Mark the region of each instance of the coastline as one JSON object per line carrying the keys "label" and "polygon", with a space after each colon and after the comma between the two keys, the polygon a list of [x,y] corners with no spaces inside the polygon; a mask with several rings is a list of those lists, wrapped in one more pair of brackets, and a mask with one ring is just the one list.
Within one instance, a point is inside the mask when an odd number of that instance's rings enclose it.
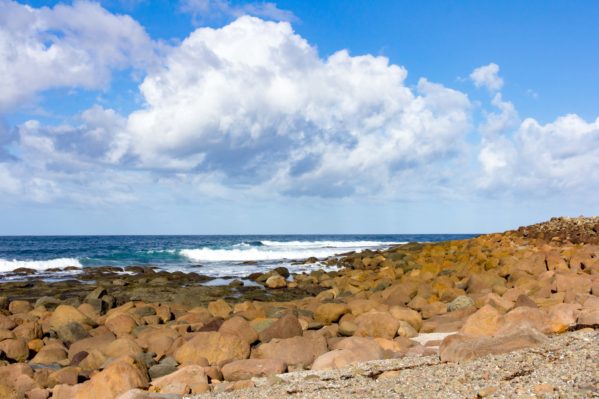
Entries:
{"label": "coastline", "polygon": [[[385,397],[387,387],[403,397],[418,397],[420,387],[407,369],[364,383],[360,377],[345,378],[343,373],[361,368],[381,370],[432,361],[429,373],[445,370],[452,380],[466,376],[488,362],[495,368],[521,354],[553,377],[542,354],[563,351],[565,360],[557,370],[576,370],[572,365],[590,367],[598,365],[585,357],[575,360],[578,343],[590,357],[597,355],[599,316],[599,218],[555,218],[548,222],[502,233],[484,235],[466,240],[398,245],[384,250],[349,253],[326,262],[340,270],[318,271],[290,276],[288,269],[280,268],[250,276],[255,285],[205,286],[206,277],[197,273],[165,272],[139,266],[126,275],[110,268],[85,269],[76,281],[44,282],[39,279],[0,283],[0,349],[5,354],[0,375],[15,377],[15,383],[0,383],[0,392],[14,392],[15,397],[53,398],[90,397],[133,399],[179,397],[208,391],[208,395],[263,397],[294,394],[298,397],[321,397],[313,386],[338,384],[322,395],[368,397],[353,384],[382,390],[370,397]],[[553,382],[545,397],[599,395],[599,377],[591,373],[582,386]],[[521,392],[500,387],[484,396],[538,395],[524,378]],[[459,384],[454,394],[481,395],[474,377]],[[434,341],[418,342],[418,335],[441,333]],[[339,370],[331,377],[320,377],[330,368]],[[318,372],[311,382],[300,379]],[[280,376],[260,379],[265,374]]]}

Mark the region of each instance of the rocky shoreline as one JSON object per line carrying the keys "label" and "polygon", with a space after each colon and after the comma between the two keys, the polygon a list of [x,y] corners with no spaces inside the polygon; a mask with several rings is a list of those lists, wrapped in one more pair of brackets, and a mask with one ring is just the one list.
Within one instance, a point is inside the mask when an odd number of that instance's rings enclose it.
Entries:
{"label": "rocky shoreline", "polygon": [[[473,239],[426,244],[412,243],[378,251],[362,251],[327,260],[327,264],[340,266],[339,271],[318,271],[290,276],[284,267],[250,278],[258,283],[249,287],[236,280],[225,286],[205,286],[206,277],[196,273],[167,273],[144,267],[130,269],[98,268],[82,271],[75,279],[48,283],[32,275],[20,281],[0,282],[0,398],[97,398],[108,399],[179,398],[190,393],[222,397],[390,397],[599,397],[598,351],[599,303],[599,218],[555,218],[547,222],[499,234],[484,235]],[[417,384],[418,372],[445,383]],[[492,377],[509,371],[514,378],[499,381]],[[560,371],[570,379],[558,381]],[[500,381],[522,381],[514,386]],[[536,369],[544,372],[534,380]],[[331,386],[322,392],[319,386]]]}

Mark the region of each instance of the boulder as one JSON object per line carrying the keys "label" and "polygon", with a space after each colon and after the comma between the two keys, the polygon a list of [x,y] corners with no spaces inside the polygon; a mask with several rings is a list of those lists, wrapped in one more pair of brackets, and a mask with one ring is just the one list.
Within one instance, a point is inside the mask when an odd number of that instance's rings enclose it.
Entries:
{"label": "boulder", "polygon": [[338,321],[343,314],[350,312],[350,308],[345,304],[337,303],[326,303],[318,306],[314,314],[314,319],[319,322],[326,324],[330,324]]}
{"label": "boulder", "polygon": [[46,346],[41,349],[34,357],[30,362],[30,364],[42,364],[46,365],[55,364],[60,364],[67,360],[67,352],[65,349],[58,346]]}
{"label": "boulder", "polygon": [[442,341],[439,350],[440,357],[442,361],[455,361],[469,360],[493,354],[499,354],[536,346],[548,340],[543,334],[532,328],[525,328],[512,332],[511,334],[492,337],[484,336],[468,336],[461,334],[450,335]]}
{"label": "boulder", "polygon": [[19,325],[12,330],[16,337],[22,338],[27,341],[32,341],[30,340],[41,338],[43,334],[42,329],[39,323],[35,321],[31,321],[29,322],[25,322]]}
{"label": "boulder", "polygon": [[0,314],[0,329],[5,330],[11,330],[16,327],[17,324],[10,318],[1,313]]}
{"label": "boulder", "polygon": [[496,334],[501,335],[510,334],[514,331],[526,327],[533,328],[541,332],[548,333],[549,332],[549,325],[547,317],[545,313],[537,308],[525,307],[517,307],[506,314],[500,319],[499,328],[496,332]]}
{"label": "boulder", "polygon": [[284,373],[287,368],[286,364],[282,361],[278,359],[245,359],[243,360],[234,361],[225,365],[221,370],[225,380],[230,381],[248,380],[254,377],[263,377],[271,375]]}
{"label": "boulder", "polygon": [[296,316],[289,314],[282,317],[263,330],[259,334],[259,338],[261,342],[265,343],[270,341],[274,338],[278,338],[282,339],[289,338],[296,336],[301,336],[303,331],[301,326]]}
{"label": "boulder", "polygon": [[219,332],[223,334],[231,334],[236,335],[244,340],[250,345],[258,340],[258,334],[252,327],[249,322],[242,317],[236,316],[224,321],[220,328],[219,327]]}
{"label": "boulder", "polygon": [[173,393],[172,388],[174,384],[182,384],[188,388],[183,394],[191,393],[196,394],[201,393],[206,391],[208,387],[208,379],[202,366],[196,365],[187,365],[189,366],[184,366],[172,373],[156,379],[152,381],[150,389],[163,393]]}
{"label": "boulder", "polygon": [[316,359],[312,365],[311,370],[317,370],[332,369],[345,367],[351,364],[373,360],[384,359],[384,352],[380,345],[374,340],[370,338],[356,337],[350,337],[342,340],[337,343],[332,351],[323,354]]}
{"label": "boulder", "polygon": [[101,351],[105,350],[108,345],[115,340],[115,336],[111,333],[107,333],[105,334],[101,334],[96,336],[83,339],[75,342],[69,347],[68,354],[68,358],[72,360],[74,356],[78,353],[83,352],[87,352],[91,353],[92,350]]}
{"label": "boulder", "polygon": [[501,320],[501,313],[496,309],[490,305],[485,305],[467,318],[460,331],[463,335],[474,336],[492,336],[498,331]]}
{"label": "boulder", "polygon": [[452,300],[447,306],[447,311],[452,312],[473,306],[474,306],[474,300],[470,297],[465,295],[461,295]]}
{"label": "boulder", "polygon": [[420,313],[414,310],[405,307],[393,306],[389,309],[389,313],[398,320],[408,322],[417,331],[419,331],[421,327],[423,322]]}
{"label": "boulder", "polygon": [[105,323],[106,328],[118,337],[125,335],[130,334],[133,330],[138,325],[134,318],[127,314],[117,314],[108,318]]}
{"label": "boulder", "polygon": [[71,344],[75,342],[89,337],[89,333],[81,323],[77,322],[68,322],[70,323],[61,324],[57,326],[53,327],[60,340],[68,344]]}
{"label": "boulder", "polygon": [[143,353],[142,349],[133,339],[129,338],[120,338],[113,341],[103,349],[103,353],[107,356],[111,358],[117,358],[121,356],[128,356],[135,359],[141,359]]}
{"label": "boulder", "polygon": [[73,323],[77,323],[93,327],[97,325],[94,321],[80,311],[74,307],[69,305],[59,305],[55,310],[52,315],[50,319],[50,327],[54,329],[66,324]]}
{"label": "boulder", "polygon": [[136,366],[133,360],[125,357],[110,364],[103,370],[92,376],[90,380],[82,384],[75,394],[73,399],[87,399],[91,398],[98,399],[114,399],[119,395],[131,389],[138,388],[146,388],[149,382],[147,374],[142,370]]}
{"label": "boulder", "polygon": [[252,350],[251,358],[258,359],[277,359],[283,362],[289,366],[309,366],[314,360],[314,359],[327,351],[327,344],[325,338],[319,334],[314,334],[310,336],[300,336],[284,339],[274,339],[267,343],[262,344]]}
{"label": "boulder", "polygon": [[14,315],[19,314],[27,313],[33,309],[32,305],[28,301],[20,300],[13,300],[15,301],[11,301],[8,307],[9,312]]}
{"label": "boulder", "polygon": [[279,275],[275,275],[268,277],[268,278],[265,282],[266,287],[273,289],[284,288],[287,286],[287,282],[284,277],[283,277]]}
{"label": "boulder", "polygon": [[8,359],[18,362],[22,362],[26,361],[29,355],[29,349],[25,340],[21,338],[17,338],[15,339],[7,339],[0,342],[0,351],[3,352]]}
{"label": "boulder", "polygon": [[232,313],[232,309],[230,305],[220,298],[219,300],[208,303],[208,311],[212,316],[217,317],[224,319],[228,318],[231,313]]}
{"label": "boulder", "polygon": [[357,330],[355,331],[354,336],[363,337],[379,337],[391,339],[394,338],[399,327],[399,321],[389,313],[385,312],[370,311],[370,312],[362,314],[356,318],[355,322],[357,326]]}
{"label": "boulder", "polygon": [[201,332],[195,334],[192,338],[176,350],[174,357],[179,363],[184,365],[201,363],[202,358],[206,359],[212,366],[224,361],[246,359],[250,353],[250,347],[247,341],[240,338],[236,335],[230,334],[224,334],[217,332]]}

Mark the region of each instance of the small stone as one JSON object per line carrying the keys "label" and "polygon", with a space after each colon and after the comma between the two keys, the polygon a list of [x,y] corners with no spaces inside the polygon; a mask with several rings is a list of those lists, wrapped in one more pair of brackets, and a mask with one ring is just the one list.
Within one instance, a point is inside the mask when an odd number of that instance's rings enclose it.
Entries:
{"label": "small stone", "polygon": [[546,394],[550,394],[554,392],[555,388],[551,385],[547,383],[543,383],[537,385],[533,387],[533,392],[537,395]]}
{"label": "small stone", "polygon": [[495,386],[489,386],[479,390],[477,393],[477,397],[482,398],[488,397],[489,396],[496,392],[499,389]]}

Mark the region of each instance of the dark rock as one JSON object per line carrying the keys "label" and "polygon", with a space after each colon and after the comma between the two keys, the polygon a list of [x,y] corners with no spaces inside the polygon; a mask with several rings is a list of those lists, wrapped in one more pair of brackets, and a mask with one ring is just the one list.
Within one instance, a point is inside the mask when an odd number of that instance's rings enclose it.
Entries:
{"label": "dark rock", "polygon": [[82,325],[76,322],[71,322],[66,324],[58,326],[55,330],[60,340],[68,344],[78,341],[85,338],[89,337],[88,333]]}

